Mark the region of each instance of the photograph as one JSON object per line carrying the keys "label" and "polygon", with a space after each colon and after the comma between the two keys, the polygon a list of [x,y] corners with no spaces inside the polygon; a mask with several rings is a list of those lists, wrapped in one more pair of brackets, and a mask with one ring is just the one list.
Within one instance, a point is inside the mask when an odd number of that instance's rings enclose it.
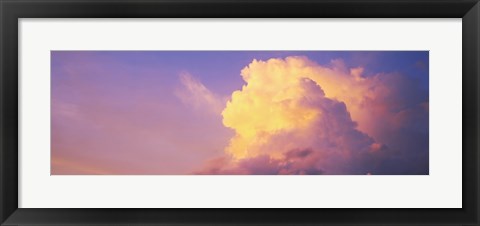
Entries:
{"label": "photograph", "polygon": [[51,50],[50,55],[50,125],[50,175],[361,175],[365,176],[386,175],[429,175],[429,51],[359,51],[223,50],[167,51],[99,50]]}

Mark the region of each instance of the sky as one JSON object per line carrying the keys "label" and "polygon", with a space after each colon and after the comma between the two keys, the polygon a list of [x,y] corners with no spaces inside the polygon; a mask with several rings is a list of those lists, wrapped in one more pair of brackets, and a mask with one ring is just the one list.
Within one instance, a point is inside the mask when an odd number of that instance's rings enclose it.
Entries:
{"label": "sky", "polygon": [[429,171],[429,106],[429,51],[51,51],[51,175],[303,175],[427,175]]}

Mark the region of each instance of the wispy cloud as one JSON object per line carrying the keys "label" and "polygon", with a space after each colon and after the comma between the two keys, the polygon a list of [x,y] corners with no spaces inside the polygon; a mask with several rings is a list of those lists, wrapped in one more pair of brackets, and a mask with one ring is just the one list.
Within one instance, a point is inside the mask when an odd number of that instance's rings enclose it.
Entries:
{"label": "wispy cloud", "polygon": [[185,104],[192,107],[197,110],[202,110],[210,112],[219,115],[224,107],[227,100],[225,97],[222,97],[214,93],[207,88],[198,80],[193,77],[193,76],[186,72],[180,73],[179,78],[181,85],[182,86],[175,90],[175,95]]}

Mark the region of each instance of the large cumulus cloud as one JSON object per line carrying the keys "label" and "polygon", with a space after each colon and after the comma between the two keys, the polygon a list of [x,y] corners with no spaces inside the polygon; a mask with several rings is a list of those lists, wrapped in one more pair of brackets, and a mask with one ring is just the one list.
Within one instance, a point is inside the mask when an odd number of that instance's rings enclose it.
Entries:
{"label": "large cumulus cloud", "polygon": [[363,67],[348,69],[341,60],[334,60],[329,66],[321,66],[305,57],[288,57],[284,59],[272,59],[265,61],[255,60],[240,72],[245,84],[241,89],[232,93],[231,97],[222,113],[224,126],[233,129],[236,133],[225,150],[225,154],[208,162],[205,167],[196,172],[202,174],[388,174],[428,174],[428,95],[406,76],[396,73],[371,75],[367,76],[363,75]]}

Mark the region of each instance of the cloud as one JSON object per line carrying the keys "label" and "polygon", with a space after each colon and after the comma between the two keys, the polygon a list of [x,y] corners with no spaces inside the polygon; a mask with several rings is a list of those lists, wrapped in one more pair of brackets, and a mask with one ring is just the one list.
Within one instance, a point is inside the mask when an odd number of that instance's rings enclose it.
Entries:
{"label": "cloud", "polygon": [[243,175],[290,175],[295,174],[299,175],[314,174],[316,175],[323,174],[323,172],[317,161],[319,157],[317,152],[315,152],[309,149],[303,150],[293,150],[288,152],[281,158],[273,158],[267,155],[261,155],[256,157],[237,160],[224,156],[211,160],[202,170],[194,173],[198,174],[213,175],[211,174],[228,175],[236,174]]}
{"label": "cloud", "polygon": [[[246,84],[239,90],[233,92],[222,113],[224,126],[233,129],[236,133],[225,150],[225,155],[209,162],[203,169],[196,172],[203,174],[371,174],[423,173],[428,172],[428,158],[417,161],[408,161],[415,157],[428,155],[428,108],[428,95],[405,76],[395,73],[364,76],[362,67],[350,69],[340,60],[333,60],[329,66],[321,66],[305,57],[288,57],[284,59],[255,60],[241,71],[241,75]],[[427,145],[399,145],[410,140],[413,126],[420,135],[420,139]],[[416,163],[413,171],[408,168],[408,163]],[[391,162],[396,162],[395,166],[384,165]]]}
{"label": "cloud", "polygon": [[197,110],[206,110],[209,112],[219,115],[225,106],[227,99],[219,96],[211,91],[207,88],[199,81],[189,74],[183,71],[179,76],[181,87],[175,90],[175,95],[185,104],[192,107]]}

